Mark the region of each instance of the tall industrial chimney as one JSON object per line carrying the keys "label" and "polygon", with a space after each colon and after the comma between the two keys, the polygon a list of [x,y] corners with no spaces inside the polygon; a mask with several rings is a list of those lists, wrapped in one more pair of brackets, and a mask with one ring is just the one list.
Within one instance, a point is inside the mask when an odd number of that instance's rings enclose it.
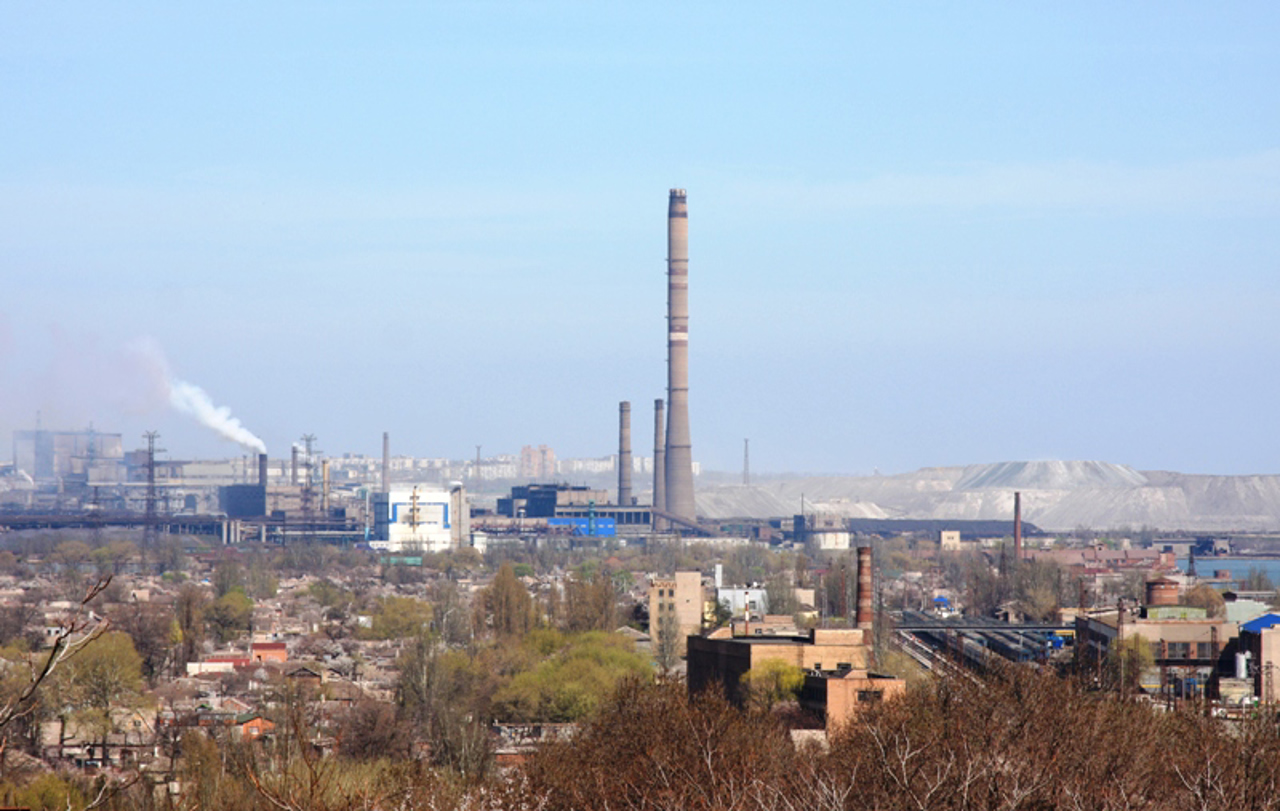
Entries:
{"label": "tall industrial chimney", "polygon": [[870,630],[873,626],[873,606],[872,593],[873,585],[872,562],[872,548],[867,546],[857,548],[857,596],[855,622],[858,629]]}
{"label": "tall industrial chimney", "polygon": [[268,457],[266,453],[262,453],[258,455],[258,484],[265,489],[268,483]]}
{"label": "tall industrial chimney", "polygon": [[390,448],[389,441],[389,432],[383,432],[382,453],[381,490],[383,494],[389,493]]}
{"label": "tall industrial chimney", "polygon": [[666,512],[692,522],[696,518],[692,465],[691,438],[688,408],[688,360],[689,338],[688,281],[688,217],[685,189],[671,189],[669,200],[668,227],[668,412],[665,460],[665,496]]}
{"label": "tall industrial chimney", "polygon": [[1014,508],[1014,557],[1015,561],[1022,561],[1022,531],[1021,508],[1021,492],[1015,491],[1014,495],[1015,499]]}
{"label": "tall industrial chimney", "polygon": [[[665,490],[665,453],[664,442],[665,424],[664,413],[665,401],[659,397],[654,403],[655,423],[653,469],[654,476],[652,506],[654,510],[665,510],[666,501]],[[652,520],[654,530],[665,529],[665,522],[655,513]]]}
{"label": "tall industrial chimney", "polygon": [[297,445],[293,445],[291,449],[291,462],[290,483],[293,487],[298,485],[298,473],[299,449]]}
{"label": "tall industrial chimney", "polygon": [[621,506],[629,506],[632,502],[632,462],[631,439],[631,406],[629,401],[622,401],[619,407],[619,419],[618,488],[617,503]]}

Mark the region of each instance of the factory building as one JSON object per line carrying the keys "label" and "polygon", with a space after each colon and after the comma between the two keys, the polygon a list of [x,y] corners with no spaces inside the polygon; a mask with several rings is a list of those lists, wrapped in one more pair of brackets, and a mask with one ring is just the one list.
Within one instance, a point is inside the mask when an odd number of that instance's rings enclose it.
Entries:
{"label": "factory building", "polygon": [[124,455],[121,434],[97,432],[91,429],[83,431],[58,431],[37,429],[14,431],[13,436],[13,459],[15,469],[26,473],[37,483],[77,480],[86,483],[114,483],[121,480]]}
{"label": "factory building", "polygon": [[813,551],[847,550],[851,547],[852,535],[849,529],[848,522],[843,516],[830,514],[804,514],[793,516],[793,530],[796,542],[803,544]]}
{"label": "factory building", "polygon": [[[1217,676],[1220,660],[1229,640],[1237,635],[1237,624],[1220,617],[1209,617],[1206,609],[1178,604],[1177,582],[1167,578],[1158,578],[1147,583],[1146,605],[1136,609],[1124,606],[1087,612],[1076,617],[1076,650],[1085,666],[1099,667],[1115,647],[1129,639],[1140,639],[1149,646],[1155,665],[1155,670],[1144,679],[1142,686],[1150,692],[1175,690],[1180,694],[1201,689]],[[1188,692],[1179,686],[1183,681],[1197,686]]]}
{"label": "factory building", "polygon": [[460,485],[448,490],[432,485],[397,485],[389,488],[389,492],[373,494],[374,528],[370,545],[376,550],[394,552],[444,552],[469,544],[470,527],[469,507],[465,491]]}
{"label": "factory building", "polygon": [[620,531],[630,528],[638,530],[647,529],[652,519],[650,507],[642,505],[622,506],[610,503],[611,491],[564,484],[531,484],[513,487],[509,496],[498,498],[497,513],[508,518],[547,519],[565,518],[584,519],[611,519]]}
{"label": "factory building", "polygon": [[767,633],[764,627],[756,626],[742,635],[701,637],[691,635],[687,640],[688,683],[691,694],[710,688],[720,689],[730,701],[740,704],[746,702],[747,694],[744,678],[753,668],[768,660],[779,660],[804,671],[805,677],[799,698],[802,705],[825,714],[827,732],[835,730],[870,705],[905,694],[905,682],[901,679],[871,672],[874,630],[871,603],[872,565],[870,547],[860,547],[858,551],[858,595],[855,628],[841,629],[814,628],[805,633]]}

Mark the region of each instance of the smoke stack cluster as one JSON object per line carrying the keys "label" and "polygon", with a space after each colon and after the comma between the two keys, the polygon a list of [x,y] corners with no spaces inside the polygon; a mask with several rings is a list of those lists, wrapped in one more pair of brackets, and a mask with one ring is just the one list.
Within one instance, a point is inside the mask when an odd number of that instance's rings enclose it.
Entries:
{"label": "smoke stack cluster", "polygon": [[1014,495],[1015,499],[1014,508],[1014,555],[1015,561],[1022,561],[1022,531],[1021,508],[1021,492],[1015,491]]}
{"label": "smoke stack cluster", "polygon": [[632,502],[632,466],[631,433],[631,406],[629,401],[622,401],[619,407],[619,442],[618,465],[618,490],[617,503],[621,506],[629,506]]}
{"label": "smoke stack cluster", "polygon": [[688,361],[689,339],[688,278],[688,215],[685,189],[671,189],[669,198],[668,231],[668,405],[665,451],[665,512],[692,522],[696,518],[692,466],[691,438],[688,407]]}
{"label": "smoke stack cluster", "polygon": [[873,626],[873,611],[872,592],[873,586],[872,563],[872,548],[867,546],[857,548],[857,597],[855,621],[857,629],[871,630]]}
{"label": "smoke stack cluster", "polygon": [[[654,477],[653,486],[653,507],[658,510],[664,510],[666,502],[665,489],[665,424],[664,411],[665,401],[660,398],[655,400],[654,408],[655,422],[653,472]],[[665,528],[665,522],[655,514],[653,518],[653,529],[658,530]]]}

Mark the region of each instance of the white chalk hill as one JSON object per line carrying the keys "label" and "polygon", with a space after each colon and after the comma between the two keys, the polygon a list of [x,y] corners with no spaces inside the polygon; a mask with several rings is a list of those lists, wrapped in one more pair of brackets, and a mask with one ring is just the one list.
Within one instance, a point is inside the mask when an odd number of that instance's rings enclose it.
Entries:
{"label": "white chalk hill", "polygon": [[1023,517],[1042,528],[1061,531],[1083,526],[1100,529],[1153,527],[1164,530],[1221,531],[1280,530],[1280,475],[1208,476],[1159,471],[1140,472],[1129,466],[1097,461],[1029,461],[925,469],[891,476],[781,476],[764,479],[753,485],[700,486],[697,493],[698,513],[712,518],[788,516],[800,512],[802,497],[807,511],[835,513],[851,517],[1009,520],[1012,516],[1014,491],[1023,492]]}

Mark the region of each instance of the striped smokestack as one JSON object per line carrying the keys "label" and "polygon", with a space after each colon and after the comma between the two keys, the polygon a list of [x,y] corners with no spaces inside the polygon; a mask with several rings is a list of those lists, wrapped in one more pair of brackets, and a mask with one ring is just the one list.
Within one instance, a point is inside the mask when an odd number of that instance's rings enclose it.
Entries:
{"label": "striped smokestack", "polygon": [[631,439],[631,407],[629,401],[622,401],[619,407],[619,442],[618,465],[618,490],[617,503],[621,506],[629,506],[632,502],[632,462]]}
{"label": "striped smokestack", "polygon": [[691,521],[696,520],[695,510],[688,400],[689,311],[688,306],[688,219],[685,189],[671,189],[669,199],[668,236],[668,406],[665,463],[665,504],[667,513]]}
{"label": "striped smokestack", "polygon": [[[659,397],[654,403],[655,423],[653,469],[654,476],[652,506],[654,510],[665,510],[665,453],[664,442],[665,424],[664,413],[665,401]],[[665,522],[655,513],[652,517],[652,521],[654,530],[665,529]]]}

